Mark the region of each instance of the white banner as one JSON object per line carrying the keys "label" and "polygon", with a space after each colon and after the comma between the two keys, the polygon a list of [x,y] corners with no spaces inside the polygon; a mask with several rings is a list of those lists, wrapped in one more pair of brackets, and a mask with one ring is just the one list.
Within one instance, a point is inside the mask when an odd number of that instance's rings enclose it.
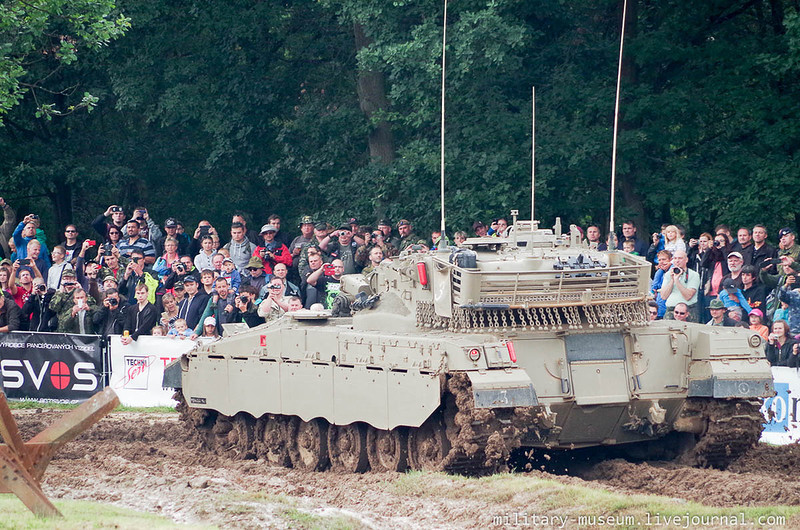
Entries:
{"label": "white banner", "polygon": [[111,365],[110,385],[118,395],[121,403],[126,406],[143,407],[166,406],[173,407],[178,403],[171,398],[175,390],[162,388],[162,381],[165,367],[184,353],[188,352],[197,344],[193,341],[166,337],[141,336],[129,345],[122,345],[119,335],[109,337],[109,354]]}
{"label": "white banner", "polygon": [[800,422],[798,422],[798,401],[800,401],[800,372],[797,368],[779,367],[772,367],[776,396],[766,399],[761,409],[766,421],[764,430],[761,437],[762,442],[781,445],[792,443],[797,443],[800,438]]}

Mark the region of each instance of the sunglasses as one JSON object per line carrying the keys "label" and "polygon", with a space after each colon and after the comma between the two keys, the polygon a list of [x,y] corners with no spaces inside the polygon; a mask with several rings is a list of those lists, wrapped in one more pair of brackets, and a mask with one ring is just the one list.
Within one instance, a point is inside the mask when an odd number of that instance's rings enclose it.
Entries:
{"label": "sunglasses", "polygon": [[65,230],[65,233],[77,233],[77,230]]}
{"label": "sunglasses", "polygon": [[688,314],[688,312],[684,312],[674,311],[674,314],[679,316],[683,316]]}
{"label": "sunglasses", "polygon": [[652,315],[656,315],[659,313],[656,311],[649,311],[649,314]]}
{"label": "sunglasses", "polygon": [[283,288],[281,286],[273,285],[269,285],[268,288],[274,290]]}

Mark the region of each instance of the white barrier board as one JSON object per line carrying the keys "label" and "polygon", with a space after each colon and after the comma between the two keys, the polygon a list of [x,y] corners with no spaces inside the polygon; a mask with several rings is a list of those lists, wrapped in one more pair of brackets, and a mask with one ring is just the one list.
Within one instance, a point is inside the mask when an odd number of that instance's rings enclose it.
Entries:
{"label": "white barrier board", "polygon": [[175,339],[166,337],[141,336],[129,345],[122,345],[120,335],[109,337],[109,354],[111,365],[110,385],[118,395],[121,403],[126,406],[143,407],[166,406],[173,407],[178,403],[171,398],[175,390],[162,388],[162,380],[165,367],[171,362],[190,350],[196,345],[195,341]]}
{"label": "white barrier board", "polygon": [[772,367],[776,396],[765,399],[761,410],[765,417],[765,427],[760,440],[767,443],[780,445],[792,443],[797,443],[800,439],[800,423],[798,419],[798,402],[800,402],[800,372],[797,368],[779,367]]}

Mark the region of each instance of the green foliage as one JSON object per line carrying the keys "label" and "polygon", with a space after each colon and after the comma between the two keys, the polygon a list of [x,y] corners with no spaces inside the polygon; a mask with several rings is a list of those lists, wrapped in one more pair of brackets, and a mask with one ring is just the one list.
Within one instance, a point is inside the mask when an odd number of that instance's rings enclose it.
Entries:
{"label": "green foliage", "polygon": [[[35,99],[38,93],[58,94],[65,90],[71,92],[70,88],[52,87],[48,81],[49,76],[60,68],[75,63],[78,59],[79,49],[97,50],[123,34],[130,25],[130,20],[123,15],[115,13],[115,3],[110,0],[8,0],[0,4],[0,126],[4,125],[3,118],[22,98],[28,91]],[[50,119],[55,115],[69,114],[80,108],[92,109],[97,99],[86,92],[79,104],[60,109],[56,103],[40,103],[35,116]]]}
{"label": "green foliage", "polygon": [[[370,222],[378,216],[414,218],[420,233],[438,227],[441,48],[443,5],[441,1],[328,0],[195,2],[124,0],[118,7],[130,18],[118,18],[114,3],[47,1],[51,15],[22,24],[28,4],[5,2],[0,18],[0,113],[6,113],[6,129],[0,132],[0,170],[7,194],[24,210],[40,210],[51,228],[75,218],[86,223],[110,203],[145,204],[158,221],[172,214],[191,224],[204,217],[223,227],[235,208],[250,212],[257,224],[278,211],[290,226],[306,213],[335,222],[354,215]],[[798,193],[800,18],[793,3],[784,1],[690,3],[668,0],[659,3],[629,2],[617,169],[617,221],[631,216],[654,226],[675,214],[693,231],[723,222],[734,225],[764,222],[771,228],[797,224],[793,199]],[[613,110],[621,9],[619,0],[528,1],[464,0],[449,3],[446,87],[446,207],[450,232],[518,208],[524,218],[530,213],[531,85],[537,93],[537,217],[547,225],[558,215],[566,222],[608,222]],[[364,72],[380,73],[389,105],[367,119],[356,83]],[[384,121],[392,129],[394,161],[371,160],[368,137]],[[44,79],[57,89],[48,102],[35,100],[20,79]],[[364,30],[368,43],[357,49],[354,26]],[[41,62],[22,61],[45,53]],[[129,25],[127,37],[114,40]]]}

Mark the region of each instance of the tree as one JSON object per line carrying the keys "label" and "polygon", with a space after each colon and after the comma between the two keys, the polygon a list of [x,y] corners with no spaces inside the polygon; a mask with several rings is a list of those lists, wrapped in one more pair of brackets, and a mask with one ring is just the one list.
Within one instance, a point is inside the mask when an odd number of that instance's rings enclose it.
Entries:
{"label": "tree", "polygon": [[[74,63],[83,49],[97,50],[123,34],[129,26],[129,19],[117,13],[113,0],[8,0],[0,4],[0,127],[8,111],[28,93],[37,103],[37,115],[47,117],[72,113],[79,108],[91,109],[97,102],[97,98],[85,91],[76,103],[64,106],[62,97],[74,95],[80,85],[65,86],[54,83],[53,75],[64,67]],[[50,102],[51,95],[62,101]]]}

